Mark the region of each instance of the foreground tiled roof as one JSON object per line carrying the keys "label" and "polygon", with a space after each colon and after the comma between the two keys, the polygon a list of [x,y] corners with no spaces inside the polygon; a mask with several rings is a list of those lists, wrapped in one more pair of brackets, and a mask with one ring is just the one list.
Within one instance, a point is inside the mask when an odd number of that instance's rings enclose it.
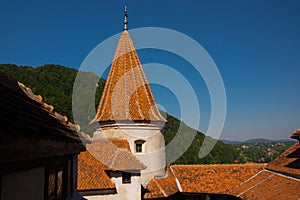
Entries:
{"label": "foreground tiled roof", "polygon": [[244,181],[248,179],[255,174],[261,170],[262,170],[265,164],[222,164],[218,165],[172,165],[171,167],[172,171],[168,170],[169,177],[165,178],[155,178],[151,180],[148,184],[146,188],[145,198],[160,198],[169,196],[177,192],[190,193],[205,193],[226,194],[233,195],[236,187]]}
{"label": "foreground tiled roof", "polygon": [[[0,89],[1,101],[0,105],[1,115],[1,133],[7,133],[7,131],[11,133],[11,135],[18,134],[33,135],[38,138],[58,140],[75,143],[82,143],[78,135],[80,127],[69,122],[66,116],[61,115],[55,111],[53,106],[45,103],[40,95],[35,95],[30,88],[1,72],[0,73]],[[82,144],[82,150],[85,148]]]}
{"label": "foreground tiled roof", "polygon": [[112,141],[103,139],[94,140],[94,141],[86,146],[87,151],[79,154],[78,161],[78,190],[97,190],[105,189],[114,188],[115,186],[111,181],[109,177],[106,172],[108,170],[118,171],[127,170],[141,170],[146,168],[144,164],[139,161],[129,150],[129,146],[128,141],[124,140],[113,139]]}
{"label": "foreground tiled roof", "polygon": [[238,185],[252,176],[261,170],[262,170],[265,164],[220,164],[218,165],[179,165],[171,166],[174,172],[179,181],[182,188],[182,192],[199,193],[207,193],[228,194],[232,194],[234,190]]}
{"label": "foreground tiled roof", "polygon": [[146,190],[146,192],[144,196],[145,199],[159,198],[168,197],[180,191],[177,184],[174,175],[169,166],[168,165],[167,170],[166,177],[156,177],[151,179],[147,185]]}
{"label": "foreground tiled roof", "polygon": [[235,192],[235,195],[245,200],[267,200],[274,199],[295,200],[300,198],[299,188],[300,190],[300,179],[297,179],[286,176],[270,171],[266,170],[262,170],[257,174],[244,182],[239,186]]}
{"label": "foreground tiled roof", "polygon": [[270,170],[278,172],[296,176],[300,177],[300,143],[298,142],[284,152],[275,159],[268,164],[266,168]]}
{"label": "foreground tiled roof", "polygon": [[136,121],[166,121],[161,115],[157,107],[152,93],[150,87],[143,70],[133,43],[127,30],[124,30],[121,36],[117,47],[109,74],[103,92],[95,118],[91,123],[113,121],[125,121],[129,120]]}

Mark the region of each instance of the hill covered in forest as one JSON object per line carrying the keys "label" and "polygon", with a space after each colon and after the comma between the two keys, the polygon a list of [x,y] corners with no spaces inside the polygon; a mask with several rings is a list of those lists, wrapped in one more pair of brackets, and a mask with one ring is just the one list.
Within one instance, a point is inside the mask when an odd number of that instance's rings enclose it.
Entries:
{"label": "hill covered in forest", "polygon": [[[43,96],[43,101],[53,105],[56,111],[67,116],[70,121],[73,121],[72,108],[72,98],[73,86],[78,70],[63,66],[50,64],[34,68],[29,66],[20,66],[9,64],[0,64],[0,71],[5,73],[19,81],[30,87],[35,94],[39,94]],[[227,163],[232,163],[239,155],[238,151],[231,145],[209,138],[210,142],[216,142],[216,144],[211,152],[205,157],[201,159],[198,156],[201,145],[205,137],[203,133],[193,129],[171,115],[166,114],[167,122],[162,131],[165,137],[166,145],[173,142],[173,148],[166,148],[167,156],[167,160],[172,157],[174,153],[181,151],[180,147],[182,143],[186,142],[184,138],[191,135],[195,136],[191,144],[185,153],[172,163],[181,164],[204,164]],[[91,72],[84,72],[89,73],[99,80],[95,96],[95,106],[96,108],[106,81],[95,74]],[[175,137],[178,137],[174,144],[173,140]],[[88,116],[90,121],[94,116]]]}

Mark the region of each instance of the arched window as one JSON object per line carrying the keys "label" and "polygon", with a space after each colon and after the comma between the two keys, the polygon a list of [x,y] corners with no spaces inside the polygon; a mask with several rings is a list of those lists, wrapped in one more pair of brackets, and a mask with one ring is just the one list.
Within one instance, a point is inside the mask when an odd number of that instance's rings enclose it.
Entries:
{"label": "arched window", "polygon": [[135,152],[138,153],[142,153],[143,151],[143,144],[146,142],[143,140],[136,140],[135,143]]}

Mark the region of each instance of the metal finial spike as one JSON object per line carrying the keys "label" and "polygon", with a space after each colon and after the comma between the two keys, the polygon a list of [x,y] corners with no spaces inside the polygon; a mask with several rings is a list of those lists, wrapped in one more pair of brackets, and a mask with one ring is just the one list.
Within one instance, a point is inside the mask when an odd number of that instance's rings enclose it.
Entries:
{"label": "metal finial spike", "polygon": [[123,21],[124,25],[124,30],[127,30],[127,26],[128,22],[127,18],[128,16],[127,12],[127,8],[125,5],[124,10],[124,23]]}

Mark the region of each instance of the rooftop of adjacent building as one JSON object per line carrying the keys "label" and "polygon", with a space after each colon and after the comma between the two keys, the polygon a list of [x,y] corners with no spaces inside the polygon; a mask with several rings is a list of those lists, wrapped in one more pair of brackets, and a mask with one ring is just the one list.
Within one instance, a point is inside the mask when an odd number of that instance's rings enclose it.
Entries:
{"label": "rooftop of adjacent building", "polygon": [[85,152],[81,152],[78,158],[78,184],[77,189],[81,191],[96,190],[111,189],[115,188],[115,184],[111,180],[107,172],[110,171],[120,171],[137,170],[141,170],[147,167],[133,155],[130,151],[129,142],[125,139],[94,139],[91,144],[87,144],[86,149],[88,150]]}
{"label": "rooftop of adjacent building", "polygon": [[215,164],[211,165],[173,165],[168,167],[168,176],[165,178],[152,178],[147,187],[148,193],[147,191],[144,197],[147,199],[167,197],[177,192],[190,193],[230,194],[237,186],[264,168],[267,164]]}
{"label": "rooftop of adjacent building", "polygon": [[[183,193],[186,194],[195,194],[229,195],[249,199],[253,199],[274,198],[279,195],[288,199],[297,197],[300,184],[299,174],[300,170],[300,164],[290,165],[296,161],[299,162],[300,152],[300,144],[296,143],[277,158],[269,164],[224,164],[202,165],[171,165],[166,168],[166,175],[163,177],[154,177],[148,181],[143,199],[165,198]],[[79,157],[79,190],[100,189],[107,189],[115,187],[108,176],[105,171],[110,170],[110,168],[104,165],[98,160],[94,158],[87,152],[82,152]],[[102,149],[100,154],[105,158],[114,154],[117,150],[106,145],[101,140],[101,145],[95,146],[98,150]],[[118,148],[123,149],[129,152],[129,146],[127,140],[123,139],[114,139],[116,140],[105,141]],[[129,166],[124,156],[124,159],[120,159],[120,166]],[[90,167],[81,169],[84,164]],[[104,154],[104,152],[109,152],[109,155]],[[92,143],[88,149],[91,150]],[[87,174],[81,173],[81,170]],[[133,156],[129,154],[125,156]],[[86,158],[89,154],[89,159]]]}
{"label": "rooftop of adjacent building", "polygon": [[[148,199],[168,197],[179,192],[187,193],[218,194],[225,194],[235,196],[244,199],[275,199],[279,197],[282,199],[295,199],[299,197],[298,189],[300,186],[300,143],[298,142],[268,164],[234,164],[194,165],[173,165],[168,168],[168,176],[163,178],[152,178],[147,186],[144,198]],[[177,187],[174,187],[176,182]]]}

